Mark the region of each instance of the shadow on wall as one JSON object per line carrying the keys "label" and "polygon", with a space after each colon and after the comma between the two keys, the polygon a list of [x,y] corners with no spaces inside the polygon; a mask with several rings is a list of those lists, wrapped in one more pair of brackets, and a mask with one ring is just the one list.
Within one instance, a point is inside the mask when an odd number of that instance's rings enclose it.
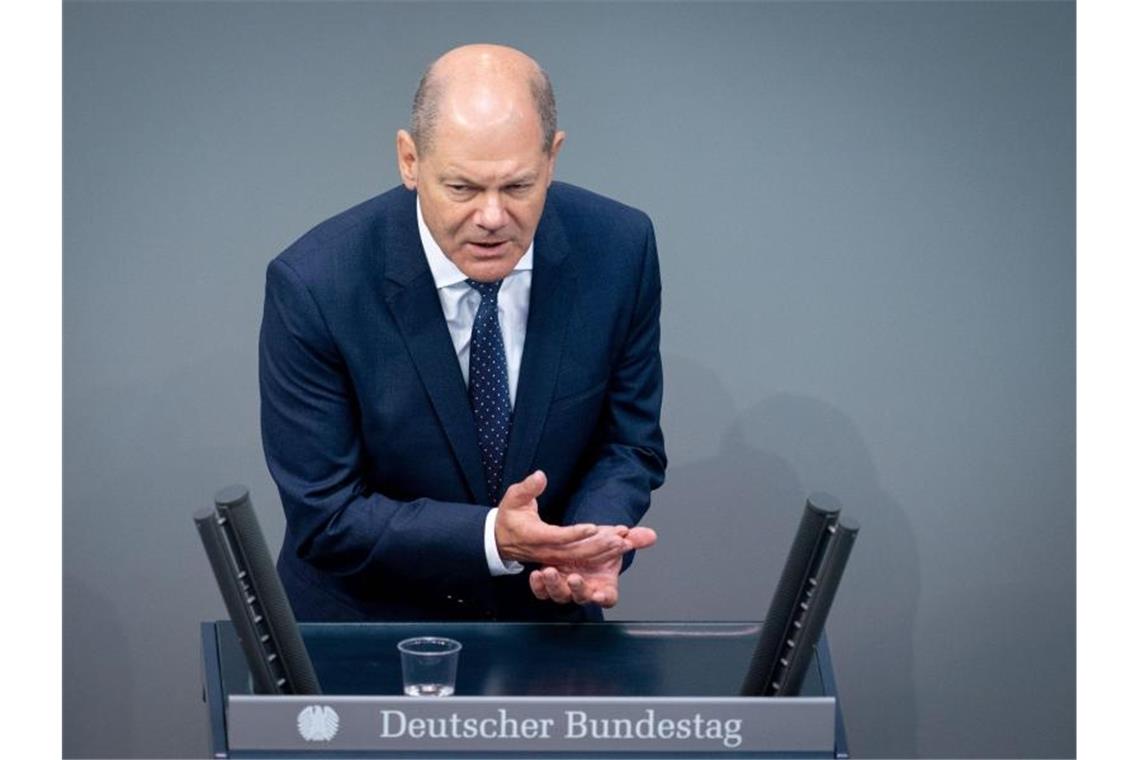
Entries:
{"label": "shadow on wall", "polygon": [[[126,632],[112,602],[72,575],[65,575],[63,593],[63,669],[64,677],[63,710],[63,757],[125,757],[130,755],[133,745],[135,704]],[[82,625],[69,625],[70,620],[81,621]],[[91,709],[91,705],[100,705],[99,709]]]}
{"label": "shadow on wall", "polygon": [[[837,408],[821,400],[792,394],[775,394],[734,416],[729,394],[714,372],[687,359],[669,356],[667,398],[675,400],[663,413],[668,449],[681,460],[669,469],[667,485],[659,492],[646,523],[656,528],[663,539],[657,548],[638,557],[638,586],[647,586],[646,577],[657,587],[651,616],[659,619],[758,619],[764,616],[809,492],[831,492],[862,528],[829,619],[828,629],[853,753],[878,756],[912,756],[917,752],[913,641],[919,588],[917,544],[907,515],[881,484],[869,448],[851,419]],[[721,429],[717,448],[700,444],[711,442],[712,427]],[[704,448],[704,455],[694,459],[697,448]]]}
{"label": "shadow on wall", "polygon": [[[133,365],[116,382],[88,382],[79,374],[68,391],[64,517],[65,545],[63,695],[64,757],[186,757],[204,754],[209,730],[201,697],[201,657],[198,622],[226,614],[191,517],[194,510],[211,505],[214,489],[241,479],[266,498],[270,496],[260,452],[255,402],[251,410],[233,390],[250,361],[225,348],[153,366]],[[272,513],[271,499],[260,513]],[[280,534],[272,527],[266,537]]]}

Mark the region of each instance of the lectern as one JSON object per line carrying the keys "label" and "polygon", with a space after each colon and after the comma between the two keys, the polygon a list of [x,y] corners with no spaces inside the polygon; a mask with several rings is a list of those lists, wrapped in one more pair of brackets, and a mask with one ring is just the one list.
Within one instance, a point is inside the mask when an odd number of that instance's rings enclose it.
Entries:
{"label": "lectern", "polygon": [[[218,758],[324,756],[446,758],[534,757],[573,758],[847,757],[846,738],[823,626],[858,529],[856,522],[840,520],[838,503],[826,496],[810,497],[764,623],[713,623],[616,622],[595,624],[410,622],[297,625],[273,566],[245,487],[231,487],[218,492],[214,509],[197,512],[195,521],[231,619],[201,625],[205,698],[208,708],[212,754]],[[455,639],[463,643],[454,697],[404,697],[397,642],[425,634]]]}
{"label": "lectern", "polygon": [[[847,757],[847,741],[825,636],[816,645],[798,697],[740,697],[739,690],[761,631],[760,623],[738,622],[681,623],[611,622],[593,624],[483,623],[300,624],[301,634],[322,686],[322,695],[258,695],[234,627],[229,621],[202,623],[201,636],[212,756],[221,758],[354,756],[390,758],[589,757],[667,758],[726,757]],[[455,696],[444,698],[403,697],[397,641],[415,635],[443,635],[463,642]],[[322,731],[302,731],[316,720]]]}

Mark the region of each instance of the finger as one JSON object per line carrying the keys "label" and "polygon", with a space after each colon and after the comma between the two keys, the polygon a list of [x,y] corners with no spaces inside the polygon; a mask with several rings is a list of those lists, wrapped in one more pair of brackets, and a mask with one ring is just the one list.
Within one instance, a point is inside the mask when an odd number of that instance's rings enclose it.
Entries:
{"label": "finger", "polygon": [[551,567],[547,567],[542,571],[542,575],[546,592],[550,599],[558,603],[568,603],[573,596],[565,579],[558,571]]}
{"label": "finger", "polygon": [[592,594],[584,578],[579,573],[571,573],[567,578],[567,584],[571,592],[573,601],[578,604],[584,604],[592,601]]}
{"label": "finger", "polygon": [[[550,550],[584,541],[598,535],[598,526],[588,523],[565,526],[559,526],[541,522],[536,522],[535,524],[528,526],[528,540],[535,545],[543,545]],[[604,540],[609,537],[604,536],[599,539]]]}
{"label": "finger", "polygon": [[629,542],[633,544],[632,548],[639,549],[647,548],[653,546],[657,540],[657,534],[653,529],[642,526],[631,528],[626,537]]}
{"label": "finger", "polygon": [[556,566],[583,564],[600,564],[616,559],[631,548],[626,540],[613,535],[597,535],[584,540],[565,545],[547,547],[544,555],[548,558],[547,563]]}
{"label": "finger", "polygon": [[529,585],[535,597],[541,600],[549,599],[541,571],[535,570],[529,574]]}
{"label": "finger", "polygon": [[627,526],[621,525],[617,525],[610,528],[613,534],[622,538],[622,542],[620,552],[622,554],[626,553],[637,547],[628,539],[629,529]]}
{"label": "finger", "polygon": [[543,471],[537,470],[523,480],[508,487],[498,506],[507,509],[514,509],[527,508],[546,489],[547,479]]}
{"label": "finger", "polygon": [[600,606],[604,608],[611,608],[616,605],[618,598],[618,592],[616,584],[607,584],[600,588],[595,590],[592,596],[592,600]]}
{"label": "finger", "polygon": [[559,603],[566,603],[572,600],[572,593],[564,575],[552,568],[547,568],[543,574],[543,578],[546,585],[547,592],[551,599]]}
{"label": "finger", "polygon": [[[621,546],[619,550],[619,554],[624,554],[635,549],[642,548],[629,539],[629,528],[625,525],[603,525],[599,530],[609,530],[615,536],[621,538]],[[606,555],[605,559],[609,559],[613,557],[607,556]]]}

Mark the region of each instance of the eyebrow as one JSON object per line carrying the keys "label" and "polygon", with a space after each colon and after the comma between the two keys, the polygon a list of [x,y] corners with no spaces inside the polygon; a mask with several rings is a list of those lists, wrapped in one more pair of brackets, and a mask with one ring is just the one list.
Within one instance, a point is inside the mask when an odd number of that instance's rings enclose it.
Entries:
{"label": "eyebrow", "polygon": [[[446,182],[458,183],[475,187],[484,187],[484,183],[476,181],[461,173],[452,173],[446,170],[441,173],[441,181]],[[508,179],[503,182],[504,186],[519,184],[534,183],[537,179],[537,172],[529,171],[525,173]]]}

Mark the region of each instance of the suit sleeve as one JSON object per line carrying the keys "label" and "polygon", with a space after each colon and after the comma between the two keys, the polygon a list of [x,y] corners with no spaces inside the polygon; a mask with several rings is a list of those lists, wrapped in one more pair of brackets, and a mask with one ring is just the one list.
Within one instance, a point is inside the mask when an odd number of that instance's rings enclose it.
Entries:
{"label": "suit sleeve", "polygon": [[[621,352],[612,372],[599,422],[593,459],[570,501],[564,519],[567,524],[584,522],[633,525],[638,523],[650,506],[650,492],[664,482],[666,459],[660,421],[663,385],[662,368],[659,348],[661,299],[660,271],[652,225],[647,221],[640,276],[636,284],[635,304]],[[625,567],[633,557],[631,553],[626,555]]]}
{"label": "suit sleeve", "polygon": [[424,591],[444,595],[458,590],[469,591],[490,578],[484,552],[483,531],[488,508],[478,505],[440,502],[424,498],[397,502],[369,484],[364,477],[365,456],[352,383],[334,339],[311,292],[285,260],[278,259],[269,264],[259,350],[262,438],[268,466],[279,488],[289,533],[285,548],[324,572],[404,582]]}

